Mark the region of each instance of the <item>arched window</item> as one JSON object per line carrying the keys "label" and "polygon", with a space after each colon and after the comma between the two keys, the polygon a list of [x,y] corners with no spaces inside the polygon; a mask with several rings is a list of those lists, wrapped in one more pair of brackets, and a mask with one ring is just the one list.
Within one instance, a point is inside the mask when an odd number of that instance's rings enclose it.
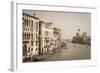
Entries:
{"label": "arched window", "polygon": [[31,21],[31,27],[33,27],[33,21]]}
{"label": "arched window", "polygon": [[28,33],[28,39],[30,39],[30,33]]}
{"label": "arched window", "polygon": [[28,20],[28,25],[30,28],[30,20]]}
{"label": "arched window", "polygon": [[23,48],[23,56],[27,56],[27,45],[24,45]]}
{"label": "arched window", "polygon": [[27,32],[27,38],[28,40],[28,36],[29,36]]}
{"label": "arched window", "polygon": [[31,34],[31,38],[33,39],[33,34]]}
{"label": "arched window", "polygon": [[24,33],[24,39],[26,39],[26,33]]}
{"label": "arched window", "polygon": [[24,26],[26,26],[26,17],[24,21]]}
{"label": "arched window", "polygon": [[28,26],[28,18],[27,21],[26,26]]}
{"label": "arched window", "polygon": [[27,33],[25,33],[25,39],[27,39]]}
{"label": "arched window", "polygon": [[31,51],[33,51],[33,48],[31,48]]}
{"label": "arched window", "polygon": [[33,41],[31,41],[31,45],[33,46]]}
{"label": "arched window", "polygon": [[30,46],[28,49],[28,52],[30,52]]}
{"label": "arched window", "polygon": [[28,34],[27,32],[26,38],[28,39]]}

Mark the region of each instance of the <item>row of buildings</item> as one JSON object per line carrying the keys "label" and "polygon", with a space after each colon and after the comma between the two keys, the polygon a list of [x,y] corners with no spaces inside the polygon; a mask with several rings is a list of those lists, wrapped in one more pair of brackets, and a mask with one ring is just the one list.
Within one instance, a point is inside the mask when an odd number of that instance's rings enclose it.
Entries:
{"label": "row of buildings", "polygon": [[32,16],[28,14],[24,13],[23,12],[22,20],[23,24],[22,22],[23,26],[23,34],[22,32],[23,39],[22,43],[23,47],[23,58],[28,57],[33,57],[35,55],[39,55],[47,53],[48,51],[52,51],[60,47],[61,45],[61,30],[58,28],[54,27],[53,23],[51,22],[46,22],[42,21],[34,15]]}

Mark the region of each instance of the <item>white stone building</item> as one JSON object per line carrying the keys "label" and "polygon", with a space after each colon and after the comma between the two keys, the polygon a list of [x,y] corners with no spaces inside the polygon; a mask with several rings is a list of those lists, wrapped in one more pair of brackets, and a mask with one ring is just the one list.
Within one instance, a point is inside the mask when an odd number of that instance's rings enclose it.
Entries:
{"label": "white stone building", "polygon": [[41,53],[47,53],[47,51],[51,51],[53,48],[51,44],[53,40],[53,24],[52,23],[48,23],[43,21],[40,21],[40,28],[41,34],[40,32],[41,42]]}
{"label": "white stone building", "polygon": [[38,42],[39,28],[39,18],[35,17],[36,16],[31,16],[27,14],[23,13],[22,22],[23,20],[23,24],[22,27],[23,25],[23,30],[22,35],[23,33],[22,37],[23,35],[22,39],[23,37],[23,43],[22,41],[23,45],[23,57],[29,57],[34,55],[38,55],[38,46],[39,42]]}

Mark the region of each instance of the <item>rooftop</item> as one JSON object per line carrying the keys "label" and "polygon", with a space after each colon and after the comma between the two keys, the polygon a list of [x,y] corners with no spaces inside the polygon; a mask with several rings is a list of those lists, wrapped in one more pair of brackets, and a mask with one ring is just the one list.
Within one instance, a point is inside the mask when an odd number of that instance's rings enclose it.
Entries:
{"label": "rooftop", "polygon": [[40,19],[38,17],[34,16],[24,13],[22,14],[30,17],[31,17],[35,19]]}

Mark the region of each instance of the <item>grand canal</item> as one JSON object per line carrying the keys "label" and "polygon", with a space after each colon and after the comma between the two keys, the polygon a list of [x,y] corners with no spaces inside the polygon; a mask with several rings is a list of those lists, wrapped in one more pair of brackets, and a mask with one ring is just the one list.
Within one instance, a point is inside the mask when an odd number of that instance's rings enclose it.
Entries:
{"label": "grand canal", "polygon": [[44,61],[53,61],[66,60],[77,60],[90,59],[91,57],[91,47],[89,45],[79,44],[68,42],[66,42],[67,46],[66,47],[62,47],[57,50],[56,53],[55,53],[52,55],[47,57]]}

